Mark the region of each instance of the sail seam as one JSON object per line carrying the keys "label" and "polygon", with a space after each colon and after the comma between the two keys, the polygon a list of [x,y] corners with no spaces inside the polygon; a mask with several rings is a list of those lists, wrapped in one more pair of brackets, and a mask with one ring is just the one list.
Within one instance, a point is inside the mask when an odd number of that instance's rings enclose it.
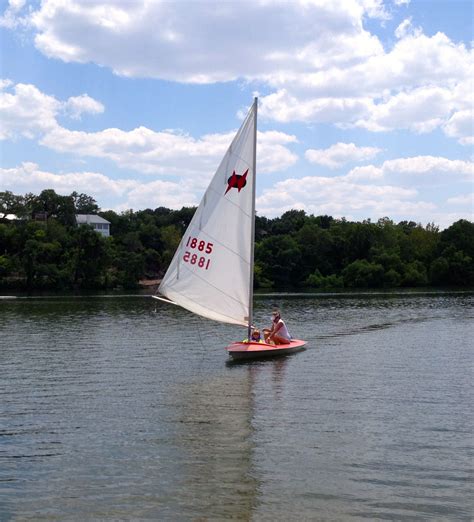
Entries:
{"label": "sail seam", "polygon": [[241,305],[245,308],[246,304],[247,303],[244,304],[239,300],[232,296],[232,295],[228,294],[214,285],[191,270],[187,266],[183,265],[183,269],[184,267],[188,272],[216,290],[226,296],[230,298]]}
{"label": "sail seam", "polygon": [[253,170],[252,165],[246,160],[241,156],[233,152],[232,151],[231,155],[237,157],[243,163],[247,166]]}
{"label": "sail seam", "polygon": [[199,230],[206,236],[211,239],[216,243],[218,244],[228,251],[232,253],[241,259],[246,265],[250,265],[249,261],[247,260],[240,254],[224,244],[208,233],[204,230]]}
{"label": "sail seam", "polygon": [[[233,320],[234,322],[238,320],[226,314],[219,311],[214,310],[206,306],[205,306],[200,302],[196,301],[188,296],[177,290],[173,290],[173,292],[185,297],[185,299],[186,299],[195,303],[199,306],[214,313],[217,313],[223,316]],[[244,325],[247,323],[238,323]],[[241,304],[243,304],[239,301],[236,301]],[[181,303],[180,306],[184,306]]]}
{"label": "sail seam", "polygon": [[[236,203],[232,201],[228,198],[225,198],[227,202],[238,208],[242,213],[243,214],[250,219],[251,219],[251,217],[248,213],[243,210],[241,206]],[[217,190],[210,186],[208,187],[208,191],[211,191],[215,193],[220,197],[221,195]]]}

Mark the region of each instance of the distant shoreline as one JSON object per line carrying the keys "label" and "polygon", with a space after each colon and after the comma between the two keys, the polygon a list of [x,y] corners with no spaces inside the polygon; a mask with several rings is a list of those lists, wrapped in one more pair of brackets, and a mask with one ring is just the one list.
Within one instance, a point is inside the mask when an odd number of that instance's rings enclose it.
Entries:
{"label": "distant shoreline", "polygon": [[144,280],[140,280],[138,283],[139,286],[143,288],[158,287],[159,284],[161,283],[162,279],[153,279],[149,280],[145,279]]}
{"label": "distant shoreline", "polygon": [[[254,295],[256,299],[269,297],[280,298],[306,298],[319,297],[336,298],[364,296],[369,297],[389,296],[396,297],[407,297],[425,295],[444,295],[448,294],[465,295],[474,294],[474,287],[461,288],[457,287],[396,287],[381,289],[360,288],[344,289],[316,289],[312,288],[268,290],[263,289],[255,290]],[[54,292],[50,290],[42,292],[38,291],[29,292],[19,291],[13,293],[11,288],[9,292],[0,290],[0,300],[35,298],[96,298],[148,297],[155,293],[157,283],[142,286],[134,291],[121,289],[110,290],[83,290],[76,292],[68,291]]]}

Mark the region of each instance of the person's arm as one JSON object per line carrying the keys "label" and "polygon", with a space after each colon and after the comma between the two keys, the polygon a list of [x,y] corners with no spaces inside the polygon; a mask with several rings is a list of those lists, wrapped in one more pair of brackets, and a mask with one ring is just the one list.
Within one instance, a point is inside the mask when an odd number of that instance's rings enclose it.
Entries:
{"label": "person's arm", "polygon": [[269,340],[274,340],[274,337],[281,328],[282,326],[280,322],[280,320],[275,326],[275,323],[272,324],[272,328],[271,332],[269,336]]}
{"label": "person's arm", "polygon": [[282,323],[283,322],[279,321],[278,322],[275,326],[274,328],[273,335],[275,335],[282,327]]}

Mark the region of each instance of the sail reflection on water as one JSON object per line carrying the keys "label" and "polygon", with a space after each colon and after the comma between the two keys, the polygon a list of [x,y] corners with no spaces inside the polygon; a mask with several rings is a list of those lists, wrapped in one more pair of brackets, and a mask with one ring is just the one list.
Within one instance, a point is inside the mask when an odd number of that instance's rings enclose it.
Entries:
{"label": "sail reflection on water", "polygon": [[179,496],[182,516],[204,517],[210,513],[221,519],[238,519],[249,520],[257,502],[258,482],[253,465],[253,449],[252,427],[253,405],[252,376],[249,371],[237,372],[227,371],[224,375],[210,379],[197,379],[178,390],[175,399],[180,405],[176,437],[174,443],[181,462],[179,473],[181,477]]}

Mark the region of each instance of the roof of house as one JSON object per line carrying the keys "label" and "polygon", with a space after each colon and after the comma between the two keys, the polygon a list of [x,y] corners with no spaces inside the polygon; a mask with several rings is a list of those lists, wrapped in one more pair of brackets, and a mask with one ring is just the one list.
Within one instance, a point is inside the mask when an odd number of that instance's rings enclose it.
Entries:
{"label": "roof of house", "polygon": [[89,214],[77,214],[76,217],[76,222],[79,224],[95,224],[99,223],[106,224],[110,224],[110,222],[101,217],[97,215]]}

